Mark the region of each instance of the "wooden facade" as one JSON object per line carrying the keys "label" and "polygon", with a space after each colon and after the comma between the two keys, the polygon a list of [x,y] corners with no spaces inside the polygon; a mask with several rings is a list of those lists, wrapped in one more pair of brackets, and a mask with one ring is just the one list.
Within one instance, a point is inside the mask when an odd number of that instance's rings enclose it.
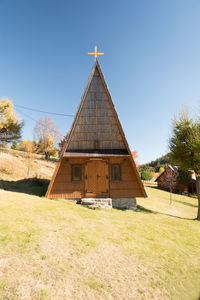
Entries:
{"label": "wooden facade", "polygon": [[63,148],[60,159],[56,167],[54,174],[47,190],[46,197],[51,198],[56,198],[77,199],[91,197],[128,198],[143,197],[147,197],[141,181],[134,161],[117,115],[116,111],[99,65],[98,61],[96,60],[92,70],[85,90],[67,140]]}

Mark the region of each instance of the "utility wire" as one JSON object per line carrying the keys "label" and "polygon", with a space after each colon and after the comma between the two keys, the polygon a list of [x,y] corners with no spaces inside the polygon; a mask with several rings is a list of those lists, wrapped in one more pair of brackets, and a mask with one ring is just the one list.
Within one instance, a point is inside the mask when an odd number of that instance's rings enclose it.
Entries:
{"label": "utility wire", "polygon": [[16,107],[16,111],[17,111],[21,114],[22,114],[27,117],[31,119],[32,121],[37,122],[37,120],[36,120],[27,114],[23,112],[17,108]]}
{"label": "utility wire", "polygon": [[[37,123],[38,121],[33,118],[27,114],[23,112],[17,108],[16,107],[16,111],[20,112],[19,113],[24,115],[29,118],[33,121]],[[63,137],[65,136],[63,134],[59,134]],[[44,126],[41,124],[40,124],[40,125]]]}
{"label": "utility wire", "polygon": [[14,106],[24,109],[37,112],[48,114],[63,116],[68,117],[74,117],[74,115],[67,114],[57,113],[45,111],[40,110],[27,107],[16,104],[14,104]]}

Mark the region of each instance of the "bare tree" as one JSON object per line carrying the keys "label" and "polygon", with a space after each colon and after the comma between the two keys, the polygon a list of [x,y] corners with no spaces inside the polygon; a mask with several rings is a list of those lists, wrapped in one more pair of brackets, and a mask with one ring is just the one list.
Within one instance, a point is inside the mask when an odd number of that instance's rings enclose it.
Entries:
{"label": "bare tree", "polygon": [[50,155],[52,155],[55,151],[55,144],[60,138],[60,133],[53,121],[48,117],[49,118],[44,119],[40,119],[37,123],[34,129],[34,137],[37,142],[38,142],[39,152],[43,154],[44,154],[46,159],[49,159]]}

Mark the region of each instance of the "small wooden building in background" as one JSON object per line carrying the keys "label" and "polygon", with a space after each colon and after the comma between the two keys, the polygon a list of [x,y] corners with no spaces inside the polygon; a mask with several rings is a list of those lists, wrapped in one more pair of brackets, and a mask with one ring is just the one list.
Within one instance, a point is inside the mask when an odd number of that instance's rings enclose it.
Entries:
{"label": "small wooden building in background", "polygon": [[196,177],[194,172],[192,171],[188,171],[189,175],[189,176],[191,179],[188,185],[182,184],[180,183],[179,178],[179,174],[178,167],[169,165],[165,170],[164,172],[160,174],[160,175],[155,181],[157,182],[158,186],[158,188],[163,190],[170,191],[179,193],[187,193],[192,194],[196,192]]}
{"label": "small wooden building in background", "polygon": [[127,208],[135,206],[136,201],[135,197],[146,197],[146,193],[140,178],[134,161],[113,103],[99,64],[97,58],[93,67],[79,107],[73,123],[67,140],[65,144],[59,161],[57,164],[54,174],[47,190],[46,197],[51,198],[79,199],[84,198],[98,197],[103,198],[112,198],[113,207],[125,207]]}

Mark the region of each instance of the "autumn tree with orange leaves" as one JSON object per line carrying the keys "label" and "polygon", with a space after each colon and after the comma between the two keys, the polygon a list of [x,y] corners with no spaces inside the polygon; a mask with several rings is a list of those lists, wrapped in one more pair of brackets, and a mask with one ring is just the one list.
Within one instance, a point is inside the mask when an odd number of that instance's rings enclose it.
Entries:
{"label": "autumn tree with orange leaves", "polygon": [[136,160],[138,157],[138,153],[135,149],[132,153],[132,156],[135,162],[137,169],[139,166],[138,161]]}
{"label": "autumn tree with orange leaves", "polygon": [[61,140],[60,141],[58,145],[60,149],[59,152],[61,153],[62,150],[64,146],[68,139],[70,132],[70,130],[69,130],[66,135],[67,136],[63,136],[65,137]]}

